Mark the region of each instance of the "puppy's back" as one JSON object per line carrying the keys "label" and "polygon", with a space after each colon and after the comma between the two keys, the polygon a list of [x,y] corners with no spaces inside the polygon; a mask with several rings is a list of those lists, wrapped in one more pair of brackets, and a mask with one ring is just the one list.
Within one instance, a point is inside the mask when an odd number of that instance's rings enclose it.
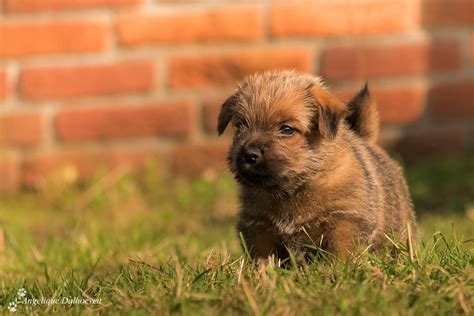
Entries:
{"label": "puppy's back", "polygon": [[[366,143],[365,145],[367,152],[372,162],[373,170],[380,182],[382,187],[382,206],[384,210],[383,215],[383,233],[389,235],[393,232],[398,234],[406,230],[406,224],[408,221],[413,229],[413,236],[417,235],[416,234],[415,217],[410,196],[403,172],[399,164],[389,157],[385,151],[375,144]],[[374,239],[374,246],[381,245],[386,241],[386,237],[380,234]]]}
{"label": "puppy's back", "polygon": [[344,121],[355,136],[350,140],[353,151],[357,151],[356,157],[363,168],[365,168],[377,184],[369,184],[372,188],[374,196],[373,198],[378,210],[383,212],[381,227],[374,237],[374,247],[381,246],[384,242],[385,237],[384,234],[390,234],[392,229],[396,234],[406,229],[406,223],[410,222],[413,229],[413,233],[416,234],[415,217],[409,192],[402,169],[399,164],[392,159],[385,151],[376,144],[379,130],[379,118],[376,104],[370,95],[366,84],[363,89],[350,101],[348,105],[349,114]]}

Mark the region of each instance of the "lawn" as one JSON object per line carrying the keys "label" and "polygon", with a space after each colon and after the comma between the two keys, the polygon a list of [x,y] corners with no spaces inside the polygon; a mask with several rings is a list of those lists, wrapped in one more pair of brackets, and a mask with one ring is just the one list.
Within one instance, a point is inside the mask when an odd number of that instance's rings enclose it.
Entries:
{"label": "lawn", "polygon": [[164,314],[251,314],[274,315],[313,314],[441,315],[472,314],[474,294],[474,157],[434,160],[406,169],[421,227],[421,239],[412,257],[405,244],[396,242],[396,251],[373,255],[364,253],[349,261],[322,260],[308,265],[286,269],[269,262],[252,262],[242,253],[234,227],[236,207],[235,187],[230,175],[207,172],[198,180],[173,179],[152,162],[137,172],[121,170],[100,174],[87,184],[77,184],[74,170],[67,169],[55,175],[36,190],[2,198],[0,202],[0,226],[3,230],[4,240],[0,242],[0,314],[131,314],[135,315]]}

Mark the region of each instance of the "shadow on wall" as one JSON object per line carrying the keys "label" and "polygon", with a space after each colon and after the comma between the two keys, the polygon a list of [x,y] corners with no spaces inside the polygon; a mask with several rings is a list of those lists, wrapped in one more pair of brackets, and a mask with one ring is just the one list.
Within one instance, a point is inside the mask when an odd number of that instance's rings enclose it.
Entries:
{"label": "shadow on wall", "polygon": [[[421,120],[407,127],[402,137],[391,147],[400,154],[408,164],[435,155],[449,155],[462,153],[471,154],[474,143],[474,127],[471,120],[474,115],[474,38],[472,34],[472,27],[474,23],[474,0],[455,0],[451,1],[433,0],[424,0],[421,7],[421,25],[428,37],[429,44],[425,52],[426,56],[425,82],[426,86],[426,96],[424,114]],[[440,72],[445,70],[449,78]]]}

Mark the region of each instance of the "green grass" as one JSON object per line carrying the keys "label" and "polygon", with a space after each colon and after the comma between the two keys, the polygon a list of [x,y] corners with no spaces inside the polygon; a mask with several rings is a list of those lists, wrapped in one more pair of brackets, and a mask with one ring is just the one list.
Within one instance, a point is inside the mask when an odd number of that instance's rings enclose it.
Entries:
{"label": "green grass", "polygon": [[70,170],[52,177],[49,182],[34,192],[28,192],[0,199],[0,223],[5,235],[5,249],[0,260],[0,313],[8,314],[7,304],[14,301],[20,288],[25,288],[27,299],[58,299],[78,297],[100,299],[102,304],[60,304],[48,305],[18,304],[16,314],[122,314],[126,315],[173,314],[250,314],[275,315],[311,314],[390,315],[451,315],[472,313],[474,296],[474,220],[470,210],[474,202],[474,189],[472,173],[473,160],[459,158],[428,162],[408,170],[408,177],[420,219],[422,238],[412,258],[404,244],[397,244],[399,248],[395,253],[375,256],[365,253],[350,261],[324,260],[297,268],[283,269],[270,262],[253,263],[242,254],[235,228],[235,187],[229,175],[218,175],[208,172],[200,179],[191,182],[180,179],[171,179],[156,166],[150,166],[134,174],[119,170],[100,176],[87,185],[76,185]]}

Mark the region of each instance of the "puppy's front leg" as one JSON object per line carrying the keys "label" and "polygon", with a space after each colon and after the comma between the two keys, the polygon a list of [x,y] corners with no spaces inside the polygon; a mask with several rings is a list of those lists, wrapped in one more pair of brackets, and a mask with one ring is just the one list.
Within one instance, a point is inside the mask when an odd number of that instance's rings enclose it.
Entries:
{"label": "puppy's front leg", "polygon": [[363,237],[364,233],[361,229],[360,223],[358,223],[348,220],[337,221],[334,226],[332,230],[328,233],[327,240],[327,251],[339,258],[346,258],[352,255],[357,248],[365,246],[360,243],[367,239]]}
{"label": "puppy's front leg", "polygon": [[243,236],[245,244],[251,256],[254,258],[264,259],[275,253],[277,248],[277,236],[273,232],[266,228],[259,225],[251,225],[251,226],[240,223],[239,228],[239,232],[241,232]]}

